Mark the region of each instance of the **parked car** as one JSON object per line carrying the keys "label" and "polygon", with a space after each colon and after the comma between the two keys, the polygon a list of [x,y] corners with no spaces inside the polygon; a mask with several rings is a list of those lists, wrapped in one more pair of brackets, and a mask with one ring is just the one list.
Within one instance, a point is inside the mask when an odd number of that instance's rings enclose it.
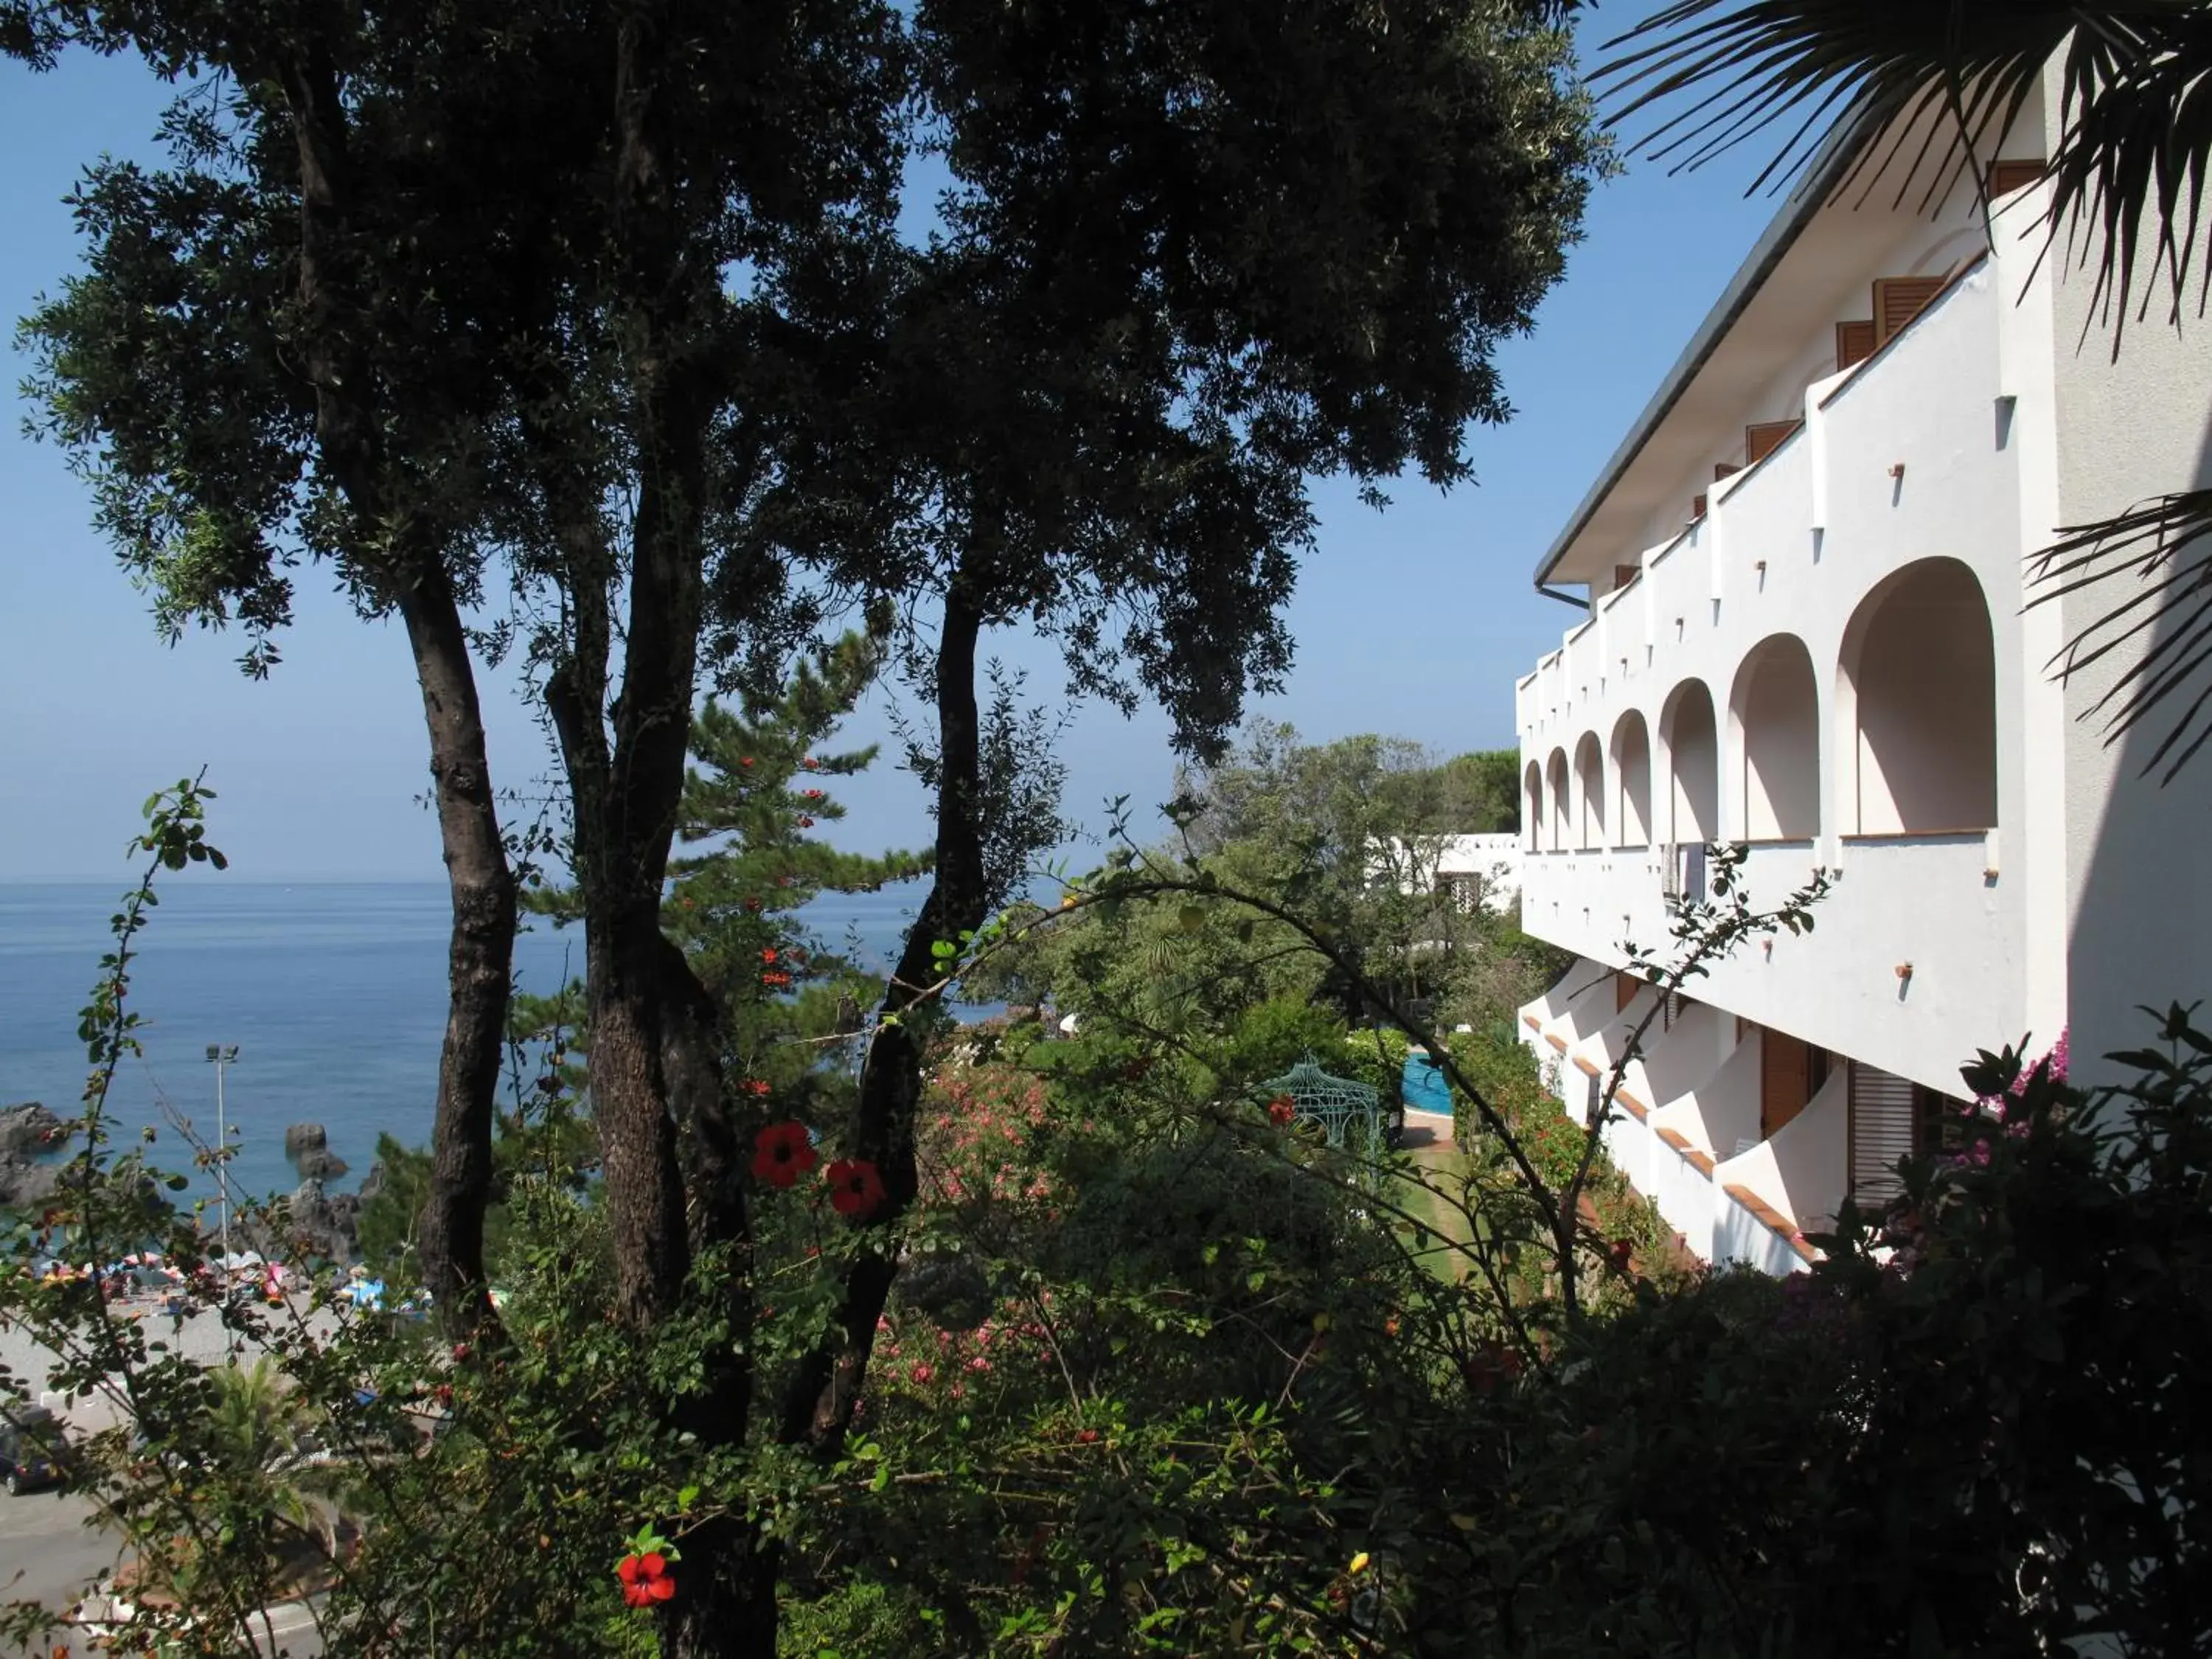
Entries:
{"label": "parked car", "polygon": [[10,1496],[63,1483],[68,1475],[69,1449],[63,1425],[51,1412],[36,1406],[0,1409],[0,1484]]}

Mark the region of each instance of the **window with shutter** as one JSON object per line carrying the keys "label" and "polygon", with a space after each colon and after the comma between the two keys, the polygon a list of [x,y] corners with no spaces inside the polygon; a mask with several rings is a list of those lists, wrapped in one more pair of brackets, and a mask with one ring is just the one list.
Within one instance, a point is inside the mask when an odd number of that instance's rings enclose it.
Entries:
{"label": "window with shutter", "polygon": [[1743,470],[1741,466],[1734,463],[1724,462],[1716,464],[1713,469],[1713,482],[1720,482]]}
{"label": "window with shutter", "polygon": [[1915,1153],[1920,1139],[1921,1114],[1917,1096],[1923,1092],[1908,1081],[1861,1062],[1850,1061],[1848,1074],[1848,1152],[1850,1193],[1863,1208],[1880,1207],[1902,1189],[1895,1166]]}
{"label": "window with shutter", "polygon": [[1632,1002],[1640,988],[1640,981],[1628,974],[1615,974],[1616,1012],[1625,1012]]}
{"label": "window with shutter", "polygon": [[2039,160],[2001,159],[1992,163],[1987,174],[1987,193],[1992,198],[2008,194],[2034,183],[2043,176],[2046,165]]}
{"label": "window with shutter", "polygon": [[1754,465],[1769,455],[1799,428],[1802,420],[1781,421],[1748,425],[1745,430],[1747,465]]}
{"label": "window with shutter", "polygon": [[1944,287],[1947,278],[1942,276],[1881,278],[1873,283],[1873,304],[1877,349],[1906,327]]}
{"label": "window with shutter", "polygon": [[1693,497],[1692,505],[1691,516],[1693,520],[1702,518],[1706,515],[1708,499],[1706,493],[1699,493]]}
{"label": "window with shutter", "polygon": [[1838,371],[1851,368],[1871,356],[1876,347],[1875,324],[1872,319],[1840,321],[1835,325],[1836,360]]}
{"label": "window with shutter", "polygon": [[1613,589],[1617,591],[1626,588],[1639,574],[1639,567],[1631,564],[1615,565],[1613,571]]}

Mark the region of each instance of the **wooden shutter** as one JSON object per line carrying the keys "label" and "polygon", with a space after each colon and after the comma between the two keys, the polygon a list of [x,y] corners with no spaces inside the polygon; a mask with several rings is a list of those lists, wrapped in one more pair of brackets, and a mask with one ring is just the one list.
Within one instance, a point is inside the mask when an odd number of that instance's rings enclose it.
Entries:
{"label": "wooden shutter", "polygon": [[1624,1012],[1629,1007],[1641,987],[1640,981],[1632,975],[1623,973],[1615,975],[1616,1012]]}
{"label": "wooden shutter", "polygon": [[1873,302],[1877,347],[1887,342],[1911,323],[1946,284],[1947,277],[1938,276],[1878,279],[1873,285]]}
{"label": "wooden shutter", "polygon": [[1987,193],[1991,198],[2008,194],[2034,183],[2043,176],[2046,164],[2038,160],[2001,159],[1992,163],[1987,174]]}
{"label": "wooden shutter", "polygon": [[1745,428],[1747,465],[1755,465],[1771,453],[1799,428],[1802,419],[1751,424]]}
{"label": "wooden shutter", "polygon": [[1706,493],[1699,493],[1693,497],[1691,515],[1692,519],[1700,519],[1706,515],[1708,499]]}
{"label": "wooden shutter", "polygon": [[1807,1046],[1800,1039],[1768,1028],[1760,1031],[1761,1139],[1768,1139],[1801,1113],[1809,1099]]}
{"label": "wooden shutter", "polygon": [[1743,470],[1741,466],[1734,463],[1724,462],[1716,464],[1713,470],[1713,482],[1720,482]]}
{"label": "wooden shutter", "polygon": [[1626,588],[1639,574],[1639,567],[1633,565],[1615,565],[1613,571],[1613,590],[1617,591]]}
{"label": "wooden shutter", "polygon": [[1853,367],[1871,356],[1876,348],[1875,325],[1872,319],[1840,321],[1835,325],[1836,360],[1838,371]]}
{"label": "wooden shutter", "polygon": [[1916,1152],[1916,1090],[1908,1081],[1857,1061],[1848,1062],[1848,1151],[1850,1193],[1864,1207],[1878,1207],[1894,1197],[1901,1188],[1895,1165]]}

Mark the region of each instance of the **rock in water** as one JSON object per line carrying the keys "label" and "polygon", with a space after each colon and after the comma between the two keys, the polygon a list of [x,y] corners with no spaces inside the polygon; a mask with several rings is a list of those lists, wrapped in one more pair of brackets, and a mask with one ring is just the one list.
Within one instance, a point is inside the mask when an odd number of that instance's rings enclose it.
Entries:
{"label": "rock in water", "polygon": [[358,1195],[361,1201],[365,1203],[379,1196],[384,1189],[386,1178],[386,1166],[380,1159],[373,1163],[361,1184]]}
{"label": "rock in water", "polygon": [[43,1152],[60,1145],[65,1136],[64,1122],[41,1103],[33,1101],[0,1107],[0,1154]]}
{"label": "rock in water", "polygon": [[42,1203],[52,1196],[59,1183],[60,1170],[55,1166],[32,1163],[9,1152],[0,1150],[0,1207]]}
{"label": "rock in water", "polygon": [[301,1152],[295,1160],[298,1173],[305,1179],[325,1181],[343,1176],[350,1168],[344,1160],[325,1148],[314,1148]]}
{"label": "rock in water", "polygon": [[296,1160],[305,1152],[324,1150],[327,1146],[327,1136],[324,1126],[313,1122],[302,1122],[289,1126],[284,1133],[284,1147],[287,1157]]}
{"label": "rock in water", "polygon": [[309,1255],[341,1263],[349,1261],[355,1252],[357,1236],[358,1198],[349,1194],[336,1199],[326,1195],[319,1179],[305,1180],[289,1200],[287,1234],[295,1245]]}

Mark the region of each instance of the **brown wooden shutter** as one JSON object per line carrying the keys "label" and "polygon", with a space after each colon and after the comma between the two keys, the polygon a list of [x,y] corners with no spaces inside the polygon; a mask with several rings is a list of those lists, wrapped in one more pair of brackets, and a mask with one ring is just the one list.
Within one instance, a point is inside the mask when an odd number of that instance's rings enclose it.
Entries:
{"label": "brown wooden shutter", "polygon": [[1873,283],[1873,301],[1877,347],[1887,342],[1911,323],[1946,284],[1946,277],[1936,276],[1879,279]]}
{"label": "brown wooden shutter", "polygon": [[1897,1195],[1902,1187],[1895,1166],[1916,1152],[1916,1090],[1908,1081],[1857,1061],[1848,1062],[1848,1154],[1850,1193],[1864,1207],[1878,1207]]}
{"label": "brown wooden shutter", "polygon": [[1626,1010],[1633,1000],[1639,988],[1639,982],[1633,977],[1626,974],[1615,974],[1616,1013]]}
{"label": "brown wooden shutter", "polygon": [[1713,470],[1713,482],[1720,482],[1743,470],[1741,466],[1734,463],[1724,462],[1716,464]]}
{"label": "brown wooden shutter", "polygon": [[1625,588],[1632,583],[1639,573],[1639,567],[1633,565],[1615,565],[1613,572],[1613,589],[1617,591]]}
{"label": "brown wooden shutter", "polygon": [[1840,321],[1835,326],[1837,368],[1839,371],[1851,368],[1871,356],[1876,348],[1875,325],[1872,319]]}
{"label": "brown wooden shutter", "polygon": [[1760,1032],[1761,1138],[1770,1138],[1802,1112],[1809,1099],[1807,1047],[1799,1038],[1767,1028]]}
{"label": "brown wooden shutter", "polygon": [[1698,519],[1706,515],[1708,499],[1706,493],[1699,493],[1693,497],[1691,515],[1692,519]]}
{"label": "brown wooden shutter", "polygon": [[1771,453],[1799,428],[1802,419],[1751,424],[1745,428],[1747,465],[1755,465]]}
{"label": "brown wooden shutter", "polygon": [[2046,164],[2038,160],[2002,159],[1991,163],[1987,178],[1987,192],[1991,198],[2005,195],[2034,183],[2043,176]]}

